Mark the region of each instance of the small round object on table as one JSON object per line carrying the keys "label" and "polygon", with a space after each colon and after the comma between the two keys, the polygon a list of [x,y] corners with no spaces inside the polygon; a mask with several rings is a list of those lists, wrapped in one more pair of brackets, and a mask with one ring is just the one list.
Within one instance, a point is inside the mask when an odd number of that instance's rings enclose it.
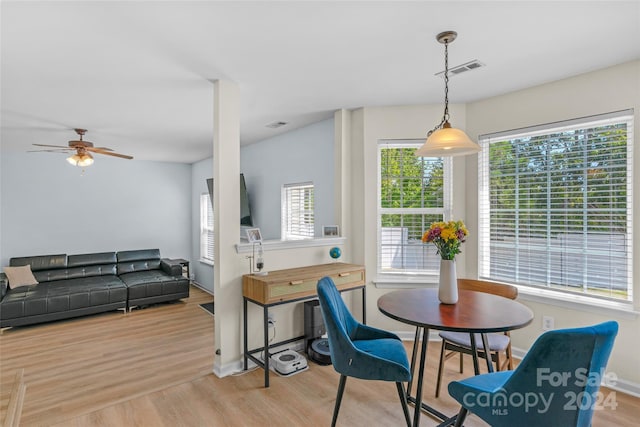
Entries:
{"label": "small round object on table", "polygon": [[338,259],[341,255],[341,249],[338,247],[334,247],[330,249],[329,253],[330,257],[334,259]]}

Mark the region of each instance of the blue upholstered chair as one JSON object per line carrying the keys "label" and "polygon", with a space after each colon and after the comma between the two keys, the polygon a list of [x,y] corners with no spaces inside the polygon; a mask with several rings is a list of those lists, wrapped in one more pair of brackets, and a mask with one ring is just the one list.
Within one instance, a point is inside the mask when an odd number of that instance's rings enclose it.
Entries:
{"label": "blue upholstered chair", "polygon": [[448,391],[462,406],[455,425],[461,426],[468,412],[472,412],[494,427],[507,426],[541,426],[586,427],[590,426],[599,387],[618,329],[618,323],[610,321],[595,326],[549,331],[540,336],[515,370],[489,373],[449,383]]}
{"label": "blue upholstered chair", "polygon": [[317,289],[320,305],[328,336],[331,358],[334,369],[341,374],[332,422],[333,427],[336,423],[347,377],[352,377],[369,380],[395,381],[407,425],[411,425],[406,396],[402,383],[410,380],[411,374],[407,355],[403,344],[395,334],[382,330],[376,329],[360,323],[351,315],[334,283],[331,278],[325,277],[318,282]]}

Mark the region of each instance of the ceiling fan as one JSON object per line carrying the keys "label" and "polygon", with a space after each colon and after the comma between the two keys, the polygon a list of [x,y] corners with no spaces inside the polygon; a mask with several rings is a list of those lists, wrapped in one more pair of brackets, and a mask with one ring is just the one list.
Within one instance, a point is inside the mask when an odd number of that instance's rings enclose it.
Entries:
{"label": "ceiling fan", "polygon": [[132,156],[116,153],[112,149],[105,147],[94,147],[94,143],[83,140],[83,137],[87,131],[86,129],[82,129],[76,128],[75,131],[79,136],[79,140],[72,140],[68,142],[68,147],[62,146],[42,144],[32,144],[41,147],[50,147],[54,149],[46,150],[33,150],[35,151],[58,152],[62,153],[76,151],[76,153],[66,159],[72,165],[84,167],[93,164],[94,160],[91,154],[92,153],[102,154],[127,159],[133,159]]}

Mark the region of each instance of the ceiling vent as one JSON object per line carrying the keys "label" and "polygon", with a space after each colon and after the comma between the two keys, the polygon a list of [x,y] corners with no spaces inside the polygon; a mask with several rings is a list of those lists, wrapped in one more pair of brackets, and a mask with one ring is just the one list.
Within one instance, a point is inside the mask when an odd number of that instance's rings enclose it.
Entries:
{"label": "ceiling vent", "polygon": [[274,129],[284,126],[288,124],[287,122],[280,121],[276,121],[266,125],[266,127]]}
{"label": "ceiling vent", "polygon": [[[485,67],[485,64],[477,60],[473,60],[463,64],[449,69],[449,76],[454,76],[466,72],[474,70],[481,67]],[[444,77],[444,70],[434,75]]]}

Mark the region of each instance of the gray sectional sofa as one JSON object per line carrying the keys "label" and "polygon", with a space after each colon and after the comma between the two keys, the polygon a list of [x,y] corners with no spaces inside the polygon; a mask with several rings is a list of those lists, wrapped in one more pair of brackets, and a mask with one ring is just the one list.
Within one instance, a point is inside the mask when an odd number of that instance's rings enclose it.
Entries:
{"label": "gray sectional sofa", "polygon": [[38,284],[12,288],[6,280],[0,280],[0,328],[11,327],[64,319],[120,309],[126,310],[130,308],[189,297],[189,279],[182,277],[182,266],[160,258],[160,253],[158,249],[141,250],[73,255],[66,254],[11,258],[9,266],[22,266],[29,265]]}

